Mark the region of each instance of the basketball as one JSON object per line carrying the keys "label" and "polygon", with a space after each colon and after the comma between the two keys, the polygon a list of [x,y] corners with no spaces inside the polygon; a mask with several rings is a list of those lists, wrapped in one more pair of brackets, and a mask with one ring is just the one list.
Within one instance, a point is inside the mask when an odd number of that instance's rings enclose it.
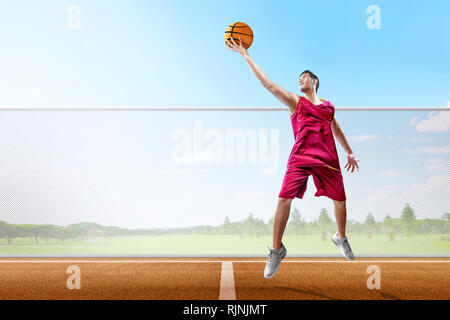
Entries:
{"label": "basketball", "polygon": [[239,36],[240,36],[242,43],[243,46],[247,49],[250,47],[253,41],[253,32],[251,28],[246,24],[242,22],[235,22],[229,26],[225,32],[224,38],[226,42],[228,39],[231,43],[231,38],[233,38],[235,42],[235,43],[239,45]]}

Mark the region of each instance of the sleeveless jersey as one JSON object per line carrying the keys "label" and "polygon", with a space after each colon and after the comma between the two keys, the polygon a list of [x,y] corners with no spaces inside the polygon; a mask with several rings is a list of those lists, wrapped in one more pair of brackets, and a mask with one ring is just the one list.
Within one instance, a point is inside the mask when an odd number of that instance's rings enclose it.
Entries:
{"label": "sleeveless jersey", "polygon": [[287,167],[325,166],[336,171],[341,172],[339,160],[333,135],[331,128],[331,122],[334,116],[335,110],[333,105],[328,101],[324,101],[319,105],[314,105],[306,98],[300,97],[296,110],[291,116],[291,120],[295,141],[293,148],[289,157]]}

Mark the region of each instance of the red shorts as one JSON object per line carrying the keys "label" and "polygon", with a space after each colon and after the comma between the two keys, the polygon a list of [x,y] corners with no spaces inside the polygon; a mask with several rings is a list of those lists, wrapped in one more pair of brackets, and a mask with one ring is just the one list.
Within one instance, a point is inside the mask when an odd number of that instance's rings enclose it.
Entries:
{"label": "red shorts", "polygon": [[307,187],[307,183],[309,175],[313,175],[313,180],[317,190],[315,194],[316,197],[321,196],[325,196],[334,200],[345,201],[346,197],[343,182],[342,173],[324,166],[312,166],[310,167],[293,167],[287,168],[279,195],[280,198],[286,198],[293,199],[296,197],[302,199]]}

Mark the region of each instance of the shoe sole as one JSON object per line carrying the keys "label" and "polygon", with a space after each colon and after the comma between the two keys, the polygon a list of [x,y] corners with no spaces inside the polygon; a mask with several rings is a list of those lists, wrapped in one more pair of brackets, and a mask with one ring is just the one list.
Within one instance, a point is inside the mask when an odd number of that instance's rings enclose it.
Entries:
{"label": "shoe sole", "polygon": [[342,255],[349,260],[352,261],[355,259],[353,258],[347,257],[343,251],[339,246],[334,240],[333,238],[331,239],[334,244],[340,249]]}
{"label": "shoe sole", "polygon": [[269,279],[273,277],[274,277],[274,276],[277,272],[281,263],[282,259],[286,256],[287,253],[287,249],[281,258],[280,262],[275,270],[271,276],[264,276],[264,278]]}

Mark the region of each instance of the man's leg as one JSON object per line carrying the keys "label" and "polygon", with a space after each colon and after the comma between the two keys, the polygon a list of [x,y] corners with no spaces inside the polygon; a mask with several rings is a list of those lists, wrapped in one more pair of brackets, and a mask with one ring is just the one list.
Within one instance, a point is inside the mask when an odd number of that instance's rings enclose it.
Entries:
{"label": "man's leg", "polygon": [[283,234],[289,217],[292,199],[284,198],[279,198],[274,219],[273,236],[273,249],[277,250],[281,248],[281,243]]}
{"label": "man's leg", "polygon": [[264,273],[264,278],[272,278],[277,272],[281,262],[288,252],[282,243],[282,239],[289,216],[292,201],[294,197],[302,198],[306,188],[307,179],[310,174],[309,169],[292,167],[287,169],[283,182],[281,190],[278,196],[279,198],[274,218],[273,237],[273,247],[269,249],[269,254]]}
{"label": "man's leg", "polygon": [[289,217],[292,200],[295,197],[302,199],[306,190],[308,178],[311,173],[310,168],[304,167],[288,167],[284,177],[282,186],[278,196],[279,198],[274,219],[273,238],[273,249],[277,250],[282,247],[281,242],[284,231]]}
{"label": "man's leg", "polygon": [[[343,255],[349,260],[353,260],[354,256],[345,233],[347,216],[346,207],[346,197],[343,182],[342,174],[325,167],[313,167],[313,176],[314,182],[317,188],[316,196],[320,196],[324,195],[333,200],[334,203],[334,212],[337,224],[338,231],[333,235],[332,240],[338,247]],[[341,199],[339,200],[334,200],[335,199]]]}
{"label": "man's leg", "polygon": [[347,218],[346,205],[346,201],[343,201],[333,200],[334,204],[334,212],[337,224],[338,234],[339,238],[343,238],[345,237],[346,223]]}
{"label": "man's leg", "polygon": [[341,252],[347,259],[352,260],[355,258],[347,238],[345,234],[347,213],[346,210],[346,204],[345,200],[341,201],[333,200],[334,204],[334,211],[337,224],[338,232],[332,237],[332,241],[337,245]]}
{"label": "man's leg", "polygon": [[271,250],[269,247],[269,255],[264,271],[264,278],[272,278],[277,272],[281,262],[284,257],[286,256],[287,252],[286,248],[283,246],[281,241],[289,216],[292,199],[280,197],[278,201],[277,207],[274,219],[273,242],[273,247]]}
{"label": "man's leg", "polygon": [[[333,200],[334,203],[334,212],[337,224],[338,234],[339,237],[344,238],[345,234],[347,216],[346,207],[346,198],[342,175],[342,174],[326,167],[319,166],[311,168],[313,172],[313,179],[317,189],[315,196],[325,196]],[[334,200],[335,199],[341,199],[339,200]]]}

